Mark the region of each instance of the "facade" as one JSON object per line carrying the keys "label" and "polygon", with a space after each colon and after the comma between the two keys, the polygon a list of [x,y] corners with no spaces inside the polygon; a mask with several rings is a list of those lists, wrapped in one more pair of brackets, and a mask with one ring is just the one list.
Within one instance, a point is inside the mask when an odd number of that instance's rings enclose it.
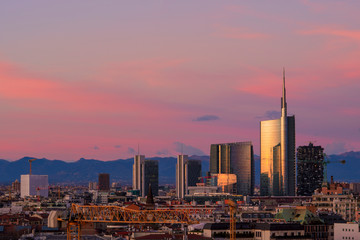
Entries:
{"label": "facade", "polygon": [[110,175],[106,173],[100,173],[98,177],[98,185],[99,191],[109,191],[110,189]]}
{"label": "facade", "polygon": [[32,175],[26,174],[28,175],[21,175],[21,197],[23,198],[27,196],[37,196],[48,197],[48,187],[49,189],[48,180],[48,175]]}
{"label": "facade", "polygon": [[193,160],[189,159],[187,163],[188,167],[188,186],[197,186],[195,185],[199,182],[199,178],[203,175],[201,173],[202,169],[201,160]]}
{"label": "facade", "polygon": [[360,234],[359,223],[349,222],[350,223],[335,223],[334,226],[334,239],[337,240],[347,239],[350,240],[355,240],[360,239]]}
{"label": "facade", "polygon": [[153,196],[158,196],[159,170],[158,161],[156,160],[145,160],[142,166],[142,179],[141,196],[143,197],[147,196],[147,195],[149,191],[149,187],[151,187]]}
{"label": "facade", "polygon": [[321,211],[332,212],[336,214],[339,214],[344,220],[349,221],[355,221],[356,219],[356,213],[358,206],[357,208],[358,203],[357,200],[352,194],[348,195],[340,195],[336,194],[330,195],[318,194],[316,194],[312,196],[312,205],[316,207],[317,207],[318,211]]}
{"label": "facade", "polygon": [[281,118],[279,119],[260,121],[261,147],[261,163],[260,192],[262,196],[294,196],[295,194],[296,175],[295,154],[295,116],[287,116],[286,90],[285,87],[285,71],[283,77],[283,95],[281,101]]}
{"label": "facade", "polygon": [[186,155],[178,155],[177,159],[176,170],[176,196],[179,198],[185,198],[183,197],[187,194],[188,182],[188,156]]}
{"label": "facade", "polygon": [[133,190],[141,190],[142,184],[142,166],[145,160],[145,156],[143,155],[136,155],[134,156],[133,173],[133,179],[132,183],[133,187]]}
{"label": "facade", "polygon": [[237,179],[237,194],[244,195],[253,195],[254,191],[254,187],[255,181],[254,177],[255,175],[255,171],[253,151],[253,147],[251,142],[237,142],[235,143],[213,144],[212,143],[210,151],[210,172],[213,174],[235,174]]}
{"label": "facade", "polygon": [[307,146],[299,146],[297,149],[297,195],[304,196],[312,196],[312,195],[316,189],[321,188],[323,180],[324,167],[323,163],[324,159],[324,152],[323,154],[324,149],[320,146],[315,146],[311,143]]}

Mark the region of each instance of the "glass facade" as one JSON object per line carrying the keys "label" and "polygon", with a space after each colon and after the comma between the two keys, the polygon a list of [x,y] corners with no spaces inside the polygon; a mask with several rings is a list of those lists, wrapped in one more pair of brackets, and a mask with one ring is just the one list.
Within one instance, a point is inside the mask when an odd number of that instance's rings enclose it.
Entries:
{"label": "glass facade", "polygon": [[199,160],[188,160],[188,186],[196,186],[196,183],[198,183],[201,176],[201,169],[202,169],[201,165],[201,161]]}
{"label": "glass facade", "polygon": [[[281,139],[281,119],[261,121],[260,124],[260,129],[261,135],[260,140],[261,150],[260,155],[261,162],[260,191],[261,195],[266,196],[276,196],[287,195],[294,196],[295,194],[296,175],[295,152],[295,116],[287,116],[287,132],[286,130],[287,137],[287,154],[286,167],[287,181],[282,171],[284,162],[281,159],[281,148],[285,146],[280,145]],[[284,192],[284,184],[287,184],[287,193]]]}
{"label": "glass facade", "polygon": [[226,173],[235,174],[237,179],[237,194],[244,195],[253,195],[254,189],[254,178],[255,172],[253,152],[253,147],[251,142],[235,142],[237,143],[213,144],[211,145],[210,154],[210,172],[215,174],[220,173]]}
{"label": "glass facade", "polygon": [[158,161],[156,160],[145,160],[143,165],[142,166],[143,185],[141,191],[142,196],[146,196],[148,194],[149,190],[149,186],[151,183],[151,186],[152,192],[154,196],[158,196],[158,180],[159,172]]}

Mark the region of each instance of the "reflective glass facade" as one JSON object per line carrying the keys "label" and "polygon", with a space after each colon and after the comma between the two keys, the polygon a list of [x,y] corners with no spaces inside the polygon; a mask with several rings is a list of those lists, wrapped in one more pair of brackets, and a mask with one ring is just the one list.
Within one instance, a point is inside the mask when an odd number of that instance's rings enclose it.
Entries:
{"label": "reflective glass facade", "polygon": [[[261,162],[260,191],[261,195],[266,196],[274,195],[275,196],[288,195],[292,196],[295,195],[296,174],[295,155],[295,116],[288,116],[287,119],[287,162],[286,166],[288,179],[285,182],[285,177],[281,170],[284,164],[281,158],[281,119],[261,121],[260,124],[261,140],[261,150],[260,155]],[[287,184],[288,194],[284,193],[284,188],[283,184]]]}
{"label": "reflective glass facade", "polygon": [[145,160],[143,165],[142,166],[143,185],[141,191],[141,193],[143,197],[147,195],[149,191],[149,186],[151,183],[151,186],[152,192],[154,196],[158,196],[158,180],[159,172],[158,161],[156,160]]}
{"label": "reflective glass facade", "polygon": [[214,144],[211,145],[210,154],[210,172],[215,174],[220,173],[231,173],[236,175],[237,181],[237,194],[244,195],[253,195],[254,187],[254,178],[255,172],[253,152],[253,147],[251,142],[238,142],[236,143]]}

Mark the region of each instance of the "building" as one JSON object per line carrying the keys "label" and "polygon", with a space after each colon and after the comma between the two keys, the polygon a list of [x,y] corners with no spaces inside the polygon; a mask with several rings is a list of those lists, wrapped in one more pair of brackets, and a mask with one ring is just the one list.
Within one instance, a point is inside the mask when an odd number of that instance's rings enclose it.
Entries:
{"label": "building", "polygon": [[23,198],[27,196],[37,196],[48,197],[48,187],[49,189],[48,180],[48,175],[32,175],[26,174],[28,175],[21,175],[21,188],[20,186],[21,192],[21,197]]}
{"label": "building", "polygon": [[349,223],[335,223],[334,226],[334,239],[337,240],[344,239],[351,240],[355,240],[360,239],[360,232],[359,223],[351,222],[352,223],[348,222]]}
{"label": "building", "polygon": [[260,191],[261,195],[266,196],[294,196],[295,194],[296,175],[295,162],[295,116],[287,116],[286,90],[285,87],[285,70],[283,76],[283,91],[281,101],[281,118],[279,119],[260,121],[260,137],[261,141],[260,145],[261,149],[261,164]]}
{"label": "building", "polygon": [[145,160],[145,156],[143,155],[136,155],[134,156],[133,173],[133,179],[132,184],[133,186],[133,190],[141,190],[142,182],[142,166]]}
{"label": "building", "polygon": [[145,160],[143,164],[142,165],[142,186],[140,190],[142,195],[140,196],[145,197],[149,191],[149,187],[151,187],[153,196],[158,196],[159,175],[159,165],[157,160]]}
{"label": "building", "polygon": [[110,175],[106,173],[100,173],[98,177],[98,190],[101,191],[109,191],[110,189]]}
{"label": "building", "polygon": [[176,170],[176,196],[179,198],[185,198],[183,197],[187,194],[188,182],[188,156],[186,155],[178,155],[177,159]]}
{"label": "building", "polygon": [[317,207],[318,211],[332,212],[336,214],[339,214],[344,220],[349,221],[355,221],[356,219],[356,215],[357,207],[358,203],[356,198],[351,194],[349,195],[331,194],[327,195],[321,194],[316,194],[312,196],[312,202],[311,204],[316,207]]}
{"label": "building", "polygon": [[324,149],[320,146],[315,146],[310,142],[308,146],[299,146],[297,149],[297,195],[304,196],[312,196],[312,195],[316,189],[321,188],[323,180],[324,168],[323,162],[324,160],[324,152],[323,154]]}
{"label": "building", "polygon": [[246,195],[253,195],[254,190],[255,178],[254,180],[255,172],[254,160],[253,151],[253,147],[251,142],[237,142],[235,143],[213,144],[212,143],[210,151],[210,172],[213,174],[235,174],[237,179],[237,194]]}
{"label": "building", "polygon": [[20,182],[16,179],[12,184],[12,191],[15,193],[20,193]]}
{"label": "building", "polygon": [[188,167],[188,179],[187,177],[188,182],[188,186],[197,186],[195,185],[199,182],[199,178],[203,175],[201,174],[202,168],[201,160],[195,160],[189,159],[187,163]]}

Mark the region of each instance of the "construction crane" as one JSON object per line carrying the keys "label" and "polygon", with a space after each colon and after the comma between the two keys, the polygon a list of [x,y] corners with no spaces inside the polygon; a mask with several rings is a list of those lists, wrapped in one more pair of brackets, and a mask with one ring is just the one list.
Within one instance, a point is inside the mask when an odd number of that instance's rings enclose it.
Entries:
{"label": "construction crane", "polygon": [[338,160],[330,161],[327,155],[324,152],[323,157],[324,155],[324,160],[322,164],[323,164],[324,168],[323,185],[326,185],[326,187],[328,182],[327,175],[327,165],[330,163],[338,163],[345,164],[346,162],[346,160],[342,159],[343,160]]}
{"label": "construction crane", "polygon": [[32,162],[38,159],[32,158],[34,159],[29,159],[28,161],[30,165],[30,168],[29,175],[32,175]]}
{"label": "construction crane", "polygon": [[109,223],[162,223],[169,223],[192,224],[199,223],[192,216],[191,218],[190,210],[185,209],[177,210],[164,209],[154,210],[134,210],[116,206],[102,206],[82,205],[72,204],[69,214],[66,219],[57,219],[60,221],[67,221],[67,240],[81,239],[81,225],[85,223],[92,223],[96,222]]}
{"label": "construction crane", "polygon": [[229,199],[228,202],[228,203],[230,210],[230,240],[236,240],[236,214],[237,204],[233,201]]}

